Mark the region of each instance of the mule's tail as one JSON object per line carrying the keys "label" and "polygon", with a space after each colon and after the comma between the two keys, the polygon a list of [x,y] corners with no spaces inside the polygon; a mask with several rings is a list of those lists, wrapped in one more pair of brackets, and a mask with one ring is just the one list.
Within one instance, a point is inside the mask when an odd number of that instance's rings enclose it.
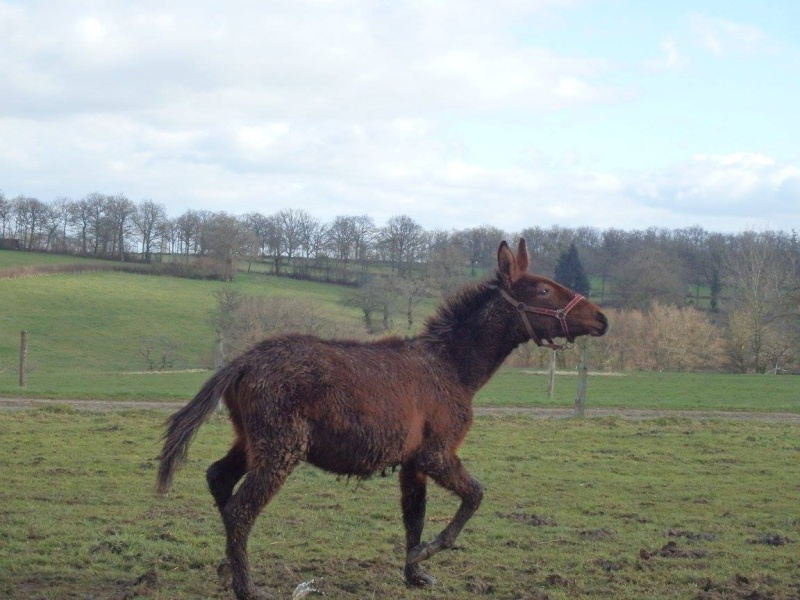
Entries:
{"label": "mule's tail", "polygon": [[167,419],[166,424],[167,429],[164,438],[164,445],[159,457],[160,463],[157,480],[157,493],[162,496],[169,492],[172,486],[173,475],[176,470],[186,459],[189,446],[199,428],[208,417],[216,408],[222,397],[237,375],[236,371],[229,366],[217,373],[208,380],[193,399],[185,406]]}

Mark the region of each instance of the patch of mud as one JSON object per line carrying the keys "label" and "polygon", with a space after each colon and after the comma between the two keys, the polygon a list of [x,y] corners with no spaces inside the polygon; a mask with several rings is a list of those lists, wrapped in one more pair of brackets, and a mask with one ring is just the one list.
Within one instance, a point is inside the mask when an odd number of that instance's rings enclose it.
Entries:
{"label": "patch of mud", "polygon": [[671,529],[668,533],[668,537],[683,538],[692,541],[714,541],[718,538],[716,535],[709,533],[699,533],[685,530]]}
{"label": "patch of mud", "polygon": [[572,582],[568,579],[557,573],[552,573],[545,578],[545,584],[550,587],[567,588],[572,587]]}
{"label": "patch of mud", "polygon": [[596,540],[600,540],[605,539],[616,537],[617,534],[615,530],[602,528],[601,529],[585,530],[578,532],[579,537],[586,539]]}
{"label": "patch of mud", "polygon": [[772,533],[770,534],[764,534],[753,539],[748,540],[749,543],[754,544],[763,544],[776,547],[794,543],[794,540],[782,535]]}
{"label": "patch of mud", "polygon": [[674,541],[670,541],[658,550],[653,550],[644,548],[640,550],[639,557],[643,560],[648,560],[655,557],[670,558],[670,559],[679,558],[704,558],[708,553],[704,550],[687,550],[682,548]]}
{"label": "patch of mud", "polygon": [[710,579],[705,579],[699,582],[700,591],[694,596],[694,600],[779,600],[782,596],[770,590],[770,582],[754,580],[741,574],[737,574],[725,581],[718,582]]}
{"label": "patch of mud", "polygon": [[131,600],[138,597],[147,596],[158,588],[158,573],[154,570],[149,570],[132,581],[124,581],[119,583],[120,591],[117,597],[120,600]]}
{"label": "patch of mud", "polygon": [[542,516],[532,513],[516,512],[508,513],[497,512],[496,515],[501,518],[508,519],[516,522],[535,527],[546,526],[555,527],[557,524],[554,519]]}
{"label": "patch of mud", "polygon": [[609,573],[623,570],[625,567],[625,561],[612,561],[605,559],[595,559],[593,562],[594,565],[605,571]]}
{"label": "patch of mud", "polygon": [[496,589],[494,583],[488,580],[477,577],[469,577],[466,587],[469,592],[474,595],[489,595],[494,593]]}

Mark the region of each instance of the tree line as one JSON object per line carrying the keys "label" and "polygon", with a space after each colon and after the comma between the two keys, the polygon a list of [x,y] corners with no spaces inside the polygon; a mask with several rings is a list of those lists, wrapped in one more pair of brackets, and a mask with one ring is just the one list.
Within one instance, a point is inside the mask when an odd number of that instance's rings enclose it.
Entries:
{"label": "tree line", "polygon": [[[206,261],[213,275],[227,281],[234,277],[239,261],[273,274],[360,285],[347,301],[363,309],[370,329],[381,329],[370,320],[378,314],[383,327],[388,327],[389,293],[402,296],[409,325],[413,319],[413,308],[420,298],[453,292],[465,280],[493,271],[499,240],[526,237],[535,272],[553,276],[577,260],[586,279],[584,293],[620,314],[626,324],[642,321],[644,328],[670,330],[663,322],[686,322],[685,338],[694,340],[707,323],[718,330],[707,343],[695,340],[710,353],[718,345],[725,360],[714,360],[707,367],[760,372],[798,367],[800,340],[800,243],[796,232],[773,231],[711,232],[697,226],[672,230],[654,227],[642,230],[526,226],[513,233],[488,225],[459,230],[427,230],[408,215],[393,216],[380,226],[369,215],[341,215],[326,223],[301,209],[288,208],[269,214],[254,212],[242,215],[190,209],[174,218],[163,205],[148,199],[136,202],[123,195],[89,194],[80,199],[58,198],[49,203],[25,196],[8,199],[0,191],[0,240],[15,239],[23,249],[150,263],[179,258],[186,262]],[[654,360],[631,361],[642,338],[641,332],[633,334],[617,363],[653,369]],[[669,309],[680,310],[648,326],[645,320]],[[687,308],[702,313],[700,321],[689,315]]]}

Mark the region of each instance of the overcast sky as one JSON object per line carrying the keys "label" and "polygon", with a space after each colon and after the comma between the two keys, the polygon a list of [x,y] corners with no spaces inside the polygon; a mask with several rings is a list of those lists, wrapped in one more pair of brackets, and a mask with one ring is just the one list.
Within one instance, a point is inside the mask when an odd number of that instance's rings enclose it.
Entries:
{"label": "overcast sky", "polygon": [[800,6],[797,0],[646,1],[636,0],[342,0],[241,2],[92,0],[77,2],[0,0],[0,188],[8,199],[24,194],[48,202],[62,196],[78,199],[93,191],[161,202],[174,217],[191,208],[269,214],[285,208],[301,208],[327,222],[337,215],[370,214],[380,226],[392,215],[407,214],[428,229],[493,225],[512,232],[536,225],[636,228],[701,226],[712,231],[800,229]]}

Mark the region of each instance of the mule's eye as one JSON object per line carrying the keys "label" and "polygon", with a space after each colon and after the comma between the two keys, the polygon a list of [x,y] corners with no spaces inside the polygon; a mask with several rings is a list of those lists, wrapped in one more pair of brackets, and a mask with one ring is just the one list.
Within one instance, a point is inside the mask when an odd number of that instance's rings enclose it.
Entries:
{"label": "mule's eye", "polygon": [[537,295],[540,296],[544,297],[548,295],[549,295],[549,289],[547,288],[542,288],[537,291]]}

